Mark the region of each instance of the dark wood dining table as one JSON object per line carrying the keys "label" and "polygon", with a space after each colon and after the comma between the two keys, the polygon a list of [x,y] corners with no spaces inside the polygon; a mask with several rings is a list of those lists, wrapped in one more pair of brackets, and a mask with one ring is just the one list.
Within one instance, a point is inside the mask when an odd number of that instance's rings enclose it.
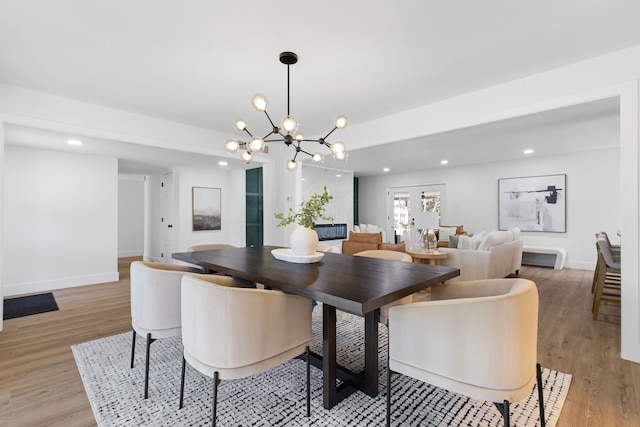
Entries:
{"label": "dark wood dining table", "polygon": [[[381,307],[387,304],[450,279],[459,275],[459,269],[331,253],[326,253],[318,263],[294,263],[276,259],[271,253],[275,246],[259,247],[249,247],[178,253],[171,255],[174,259],[258,283],[277,290],[306,297],[322,303],[323,317],[323,337],[322,356],[312,354],[312,363],[323,370],[323,404],[328,410],[357,389],[375,397],[378,393],[378,325]],[[364,372],[357,373],[339,365],[336,360],[336,309],[364,317],[365,329]],[[337,379],[341,380],[341,384],[337,386]]]}

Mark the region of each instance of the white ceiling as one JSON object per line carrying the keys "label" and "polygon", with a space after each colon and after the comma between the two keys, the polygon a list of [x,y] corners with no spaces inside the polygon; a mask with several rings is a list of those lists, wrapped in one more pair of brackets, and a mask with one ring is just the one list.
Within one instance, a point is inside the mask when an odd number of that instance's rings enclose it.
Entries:
{"label": "white ceiling", "polygon": [[[582,1],[576,0],[526,2],[506,0],[462,0],[450,3],[439,0],[390,2],[366,0],[309,2],[287,0],[253,1],[89,0],[3,0],[0,4],[0,83],[11,85],[233,134],[232,119],[241,115],[263,127],[263,119],[250,108],[250,96],[259,91],[269,96],[271,116],[279,119],[286,111],[286,67],[278,62],[278,53],[289,50],[299,54],[299,63],[291,67],[291,113],[297,116],[306,135],[326,132],[338,112],[348,114],[351,124],[358,124],[429,103],[640,44],[640,2],[633,0]],[[605,101],[589,106],[579,106],[548,113],[365,150],[353,150],[345,167],[363,175],[378,173],[382,167],[424,168],[431,160],[445,156],[453,165],[485,160],[473,146],[483,146],[483,152],[522,155],[519,147],[533,145],[537,153],[546,153],[560,144],[537,145],[542,141],[554,141],[566,127],[591,131],[596,120],[606,129],[617,127],[617,103]],[[121,158],[121,172],[142,173],[177,162],[212,161],[216,159],[151,149],[116,142],[94,140],[95,145],[107,146]],[[7,127],[7,143],[37,145],[39,138],[56,137],[45,131],[27,135],[28,129]],[[416,144],[432,144],[439,149],[427,158],[401,155],[415,152]],[[396,166],[382,162],[397,158]]]}

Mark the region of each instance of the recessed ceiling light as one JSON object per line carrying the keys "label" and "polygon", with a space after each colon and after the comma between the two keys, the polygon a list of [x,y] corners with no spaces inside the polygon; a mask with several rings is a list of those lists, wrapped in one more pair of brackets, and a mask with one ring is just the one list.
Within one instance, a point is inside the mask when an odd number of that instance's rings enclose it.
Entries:
{"label": "recessed ceiling light", "polygon": [[535,151],[532,149],[526,149],[522,152],[525,154],[531,154]]}
{"label": "recessed ceiling light", "polygon": [[343,175],[340,174],[336,174],[336,177],[339,178]]}
{"label": "recessed ceiling light", "polygon": [[66,142],[70,145],[75,146],[81,146],[82,144],[82,142],[78,140],[69,140]]}
{"label": "recessed ceiling light", "polygon": [[449,161],[447,160],[441,160],[440,164],[441,163],[443,165],[445,165],[449,163]]}
{"label": "recessed ceiling light", "polygon": [[390,170],[390,168],[386,167],[384,169],[383,167],[383,172],[389,172]]}
{"label": "recessed ceiling light", "polygon": [[225,161],[220,161],[217,163],[221,166],[226,166],[229,164]]}

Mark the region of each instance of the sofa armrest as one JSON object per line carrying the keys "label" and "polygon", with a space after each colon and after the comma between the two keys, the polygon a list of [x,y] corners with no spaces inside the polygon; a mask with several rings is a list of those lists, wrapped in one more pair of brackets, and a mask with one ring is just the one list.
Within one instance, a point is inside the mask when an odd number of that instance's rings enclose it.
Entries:
{"label": "sofa armrest", "polygon": [[440,248],[439,252],[447,253],[447,257],[441,260],[441,265],[460,269],[460,275],[448,281],[450,282],[485,279],[489,278],[490,273],[491,253],[487,251],[468,250],[448,248]]}

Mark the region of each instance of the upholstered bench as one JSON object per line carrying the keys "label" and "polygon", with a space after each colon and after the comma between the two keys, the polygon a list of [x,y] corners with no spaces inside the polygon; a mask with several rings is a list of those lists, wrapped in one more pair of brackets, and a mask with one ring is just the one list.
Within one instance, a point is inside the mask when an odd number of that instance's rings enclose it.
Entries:
{"label": "upholstered bench", "polygon": [[524,246],[523,251],[522,264],[540,266],[552,267],[556,270],[560,270],[563,269],[566,260],[567,254],[565,249],[557,247]]}

